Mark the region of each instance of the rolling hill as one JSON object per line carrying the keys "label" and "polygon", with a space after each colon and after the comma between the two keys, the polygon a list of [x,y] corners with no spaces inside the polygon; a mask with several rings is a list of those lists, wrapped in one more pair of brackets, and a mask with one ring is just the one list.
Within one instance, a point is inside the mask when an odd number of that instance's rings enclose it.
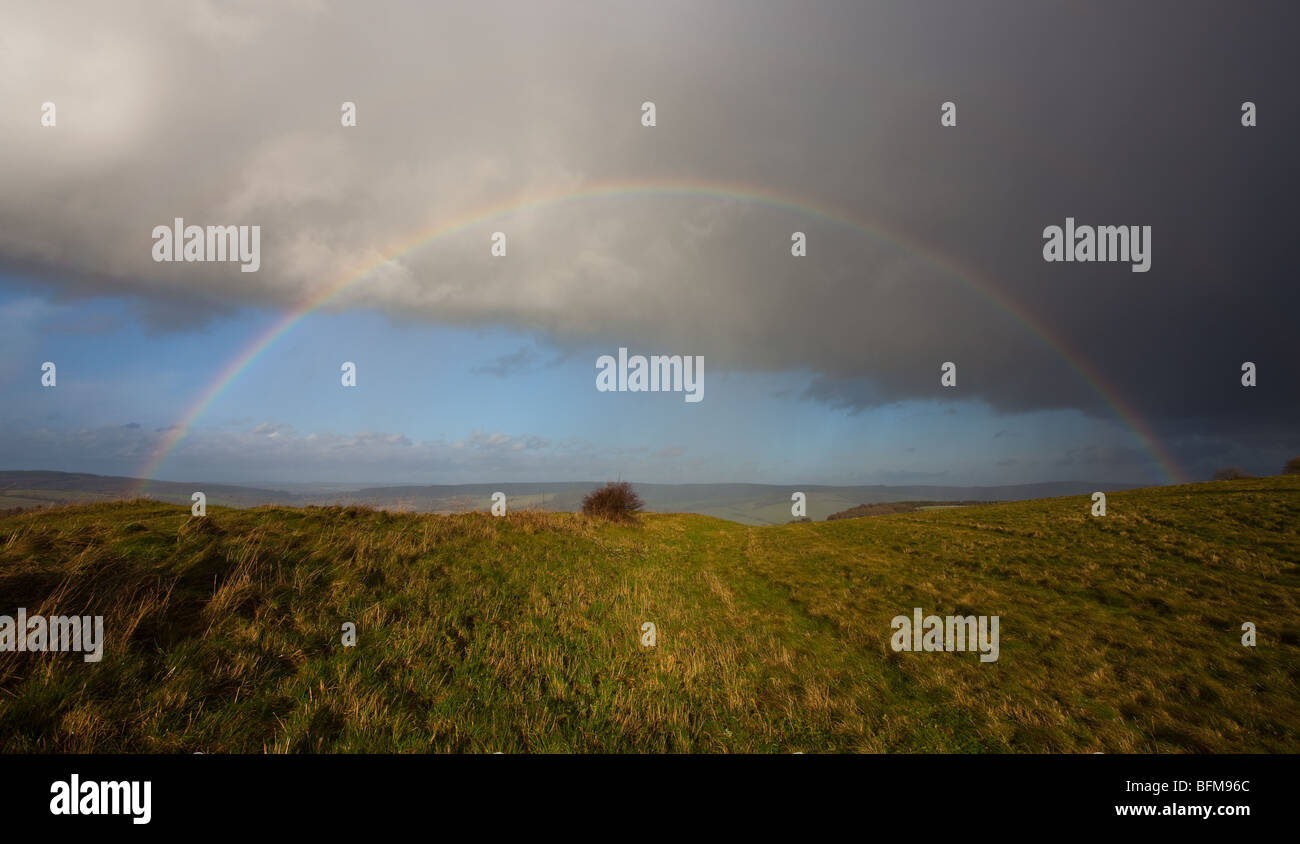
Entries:
{"label": "rolling hill", "polygon": [[[510,509],[539,509],[557,512],[579,512],[583,495],[600,485],[600,481],[386,486],[314,483],[258,486],[143,480],[134,478],[45,471],[0,471],[0,509],[56,506],[64,504],[127,500],[140,496],[188,506],[194,491],[203,490],[210,505],[241,507],[269,505],[294,506],[360,506],[404,512],[455,513],[489,510],[494,491],[506,493]],[[953,502],[962,500],[999,501],[1031,499],[1126,489],[1126,485],[1070,481],[982,487],[873,485],[863,486],[733,484],[634,484],[650,512],[703,514],[752,525],[788,523],[791,519],[791,491],[805,491],[808,516],[816,521],[858,505],[905,501]]]}
{"label": "rolling hill", "polygon": [[[187,508],[147,500],[74,506],[0,518],[0,614],[103,614],[107,641],[102,662],[85,663],[79,655],[0,652],[0,752],[288,752],[1300,752],[1300,476],[1114,492],[1105,517],[1093,517],[1083,496],[774,526],[748,526],[700,515],[645,514],[627,526],[556,512],[513,512],[507,516],[394,514],[358,508],[210,508],[206,519],[190,519]],[[1000,658],[984,663],[975,652],[895,652],[890,619],[918,608],[939,615],[998,615]],[[644,621],[658,626],[655,648],[638,643]],[[1256,648],[1241,643],[1245,621],[1259,629]],[[356,624],[356,647],[341,645],[343,623]]]}

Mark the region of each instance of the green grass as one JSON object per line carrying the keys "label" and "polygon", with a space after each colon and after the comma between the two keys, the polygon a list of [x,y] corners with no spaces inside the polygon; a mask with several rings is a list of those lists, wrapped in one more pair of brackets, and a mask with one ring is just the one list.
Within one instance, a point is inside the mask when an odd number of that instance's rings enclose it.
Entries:
{"label": "green grass", "polygon": [[[190,522],[187,509],[146,501],[94,504],[0,518],[0,614],[103,614],[108,644],[102,663],[84,664],[79,654],[0,653],[0,750],[7,752],[631,752],[1300,752],[1300,476],[1113,492],[1105,518],[1092,518],[1086,496],[756,528],[696,515],[644,515],[628,526],[559,513],[419,515],[336,508],[210,509],[206,523]],[[890,619],[917,606],[932,614],[1001,615],[1001,659],[981,664],[976,653],[896,653],[889,647]],[[658,647],[638,645],[643,621],[658,625]],[[342,648],[340,625],[357,623],[358,646]],[[1260,630],[1257,648],[1240,644],[1245,620]]]}

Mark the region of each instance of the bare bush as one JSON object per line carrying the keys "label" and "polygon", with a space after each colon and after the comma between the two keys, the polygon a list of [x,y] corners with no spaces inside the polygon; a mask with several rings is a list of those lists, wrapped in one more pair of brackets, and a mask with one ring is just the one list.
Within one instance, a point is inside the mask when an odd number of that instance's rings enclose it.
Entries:
{"label": "bare bush", "polygon": [[634,514],[642,509],[644,503],[628,482],[610,482],[585,496],[582,503],[582,511],[585,515],[614,520],[630,519]]}

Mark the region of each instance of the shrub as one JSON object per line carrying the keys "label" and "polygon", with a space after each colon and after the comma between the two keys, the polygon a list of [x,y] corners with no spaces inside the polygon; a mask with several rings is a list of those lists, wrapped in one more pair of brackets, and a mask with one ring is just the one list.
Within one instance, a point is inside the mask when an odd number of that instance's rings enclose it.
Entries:
{"label": "shrub", "polygon": [[610,482],[586,495],[582,503],[582,511],[585,515],[615,520],[630,519],[632,515],[642,509],[644,503],[628,482]]}
{"label": "shrub", "polygon": [[1245,479],[1254,477],[1243,470],[1237,467],[1228,467],[1216,471],[1212,480],[1220,481]]}
{"label": "shrub", "polygon": [[1283,470],[1283,474],[1300,474],[1300,457],[1295,457],[1286,462]]}

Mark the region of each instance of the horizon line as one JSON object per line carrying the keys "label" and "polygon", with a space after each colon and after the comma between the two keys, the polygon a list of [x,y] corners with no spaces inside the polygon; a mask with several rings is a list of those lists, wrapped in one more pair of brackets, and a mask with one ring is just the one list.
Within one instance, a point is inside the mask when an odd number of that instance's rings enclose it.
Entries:
{"label": "horizon line", "polygon": [[[202,484],[274,491],[273,484],[350,486],[359,489],[376,489],[398,487],[441,487],[502,485],[511,486],[550,484],[589,485],[601,485],[612,482],[608,480],[557,480],[535,481],[496,480],[458,482],[367,482],[332,480],[326,481],[217,481],[171,480],[124,475],[105,475],[92,472],[45,469],[12,469],[0,468],[0,473],[37,473],[86,476],[135,482],[139,484]],[[687,482],[629,481],[629,483],[653,486],[753,486],[779,487],[793,489],[818,487],[841,488],[868,487],[911,487],[994,488],[1059,484],[1084,484],[1106,486],[1125,486],[1133,488],[1174,487],[1198,481],[1188,481],[1177,483],[1123,482],[1071,479],[1060,479],[1002,483],[936,483],[932,482],[868,483],[774,482],[748,481],[693,481]]]}

